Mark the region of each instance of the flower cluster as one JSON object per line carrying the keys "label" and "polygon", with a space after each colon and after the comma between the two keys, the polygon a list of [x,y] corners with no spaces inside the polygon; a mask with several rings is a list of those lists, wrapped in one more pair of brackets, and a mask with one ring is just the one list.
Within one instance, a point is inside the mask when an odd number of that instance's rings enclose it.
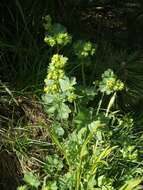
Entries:
{"label": "flower cluster", "polygon": [[51,35],[45,36],[44,40],[46,43],[48,45],[52,47],[54,47],[56,45],[63,45],[64,46],[71,42],[71,37],[67,32],[65,33],[60,33],[56,35],[52,36]]}
{"label": "flower cluster", "polygon": [[64,69],[65,69],[65,66],[68,60],[68,58],[58,54],[54,54],[52,58],[51,59],[51,63],[49,64],[47,77],[46,78],[44,81],[45,81],[45,86],[44,91],[46,94],[50,94],[63,93],[64,98],[68,101],[71,102],[72,102],[76,99],[75,88],[73,87],[76,83],[74,79],[70,80],[68,79],[70,78],[66,77]]}
{"label": "flower cluster", "polygon": [[70,35],[67,33],[66,28],[61,25],[57,23],[53,24],[52,23],[51,17],[48,14],[45,18],[45,20],[44,27],[47,32],[47,33],[44,39],[45,43],[50,46],[53,47],[56,45],[60,45],[64,46],[71,42],[72,39]]}
{"label": "flower cluster", "polygon": [[68,102],[72,103],[77,97],[77,95],[73,92],[71,92],[67,98]]}
{"label": "flower cluster", "polygon": [[63,69],[68,60],[68,58],[67,57],[63,57],[63,55],[56,54],[54,55],[53,56],[51,60],[51,64],[52,63],[50,66],[52,67],[50,67],[51,69],[55,67],[55,68],[59,69]]}
{"label": "flower cluster", "polygon": [[79,58],[84,57],[93,56],[95,53],[95,47],[94,46],[90,41],[86,42],[80,40],[78,41],[74,44],[74,49],[75,53]]}
{"label": "flower cluster", "polygon": [[68,58],[63,56],[64,55],[55,54],[51,59],[51,63],[49,64],[47,78],[46,76],[45,82],[45,86],[44,90],[46,93],[55,94],[53,93],[58,93],[60,89],[59,80],[60,79],[64,78],[65,74],[64,69],[66,62],[67,64]]}
{"label": "flower cluster", "polygon": [[51,36],[45,36],[44,41],[46,44],[52,47],[56,45],[56,43],[55,39]]}
{"label": "flower cluster", "polygon": [[99,89],[101,92],[105,92],[107,94],[111,94],[113,92],[118,91],[122,91],[124,88],[124,84],[121,80],[117,79],[117,77],[111,69],[109,69],[103,73],[102,76],[102,80],[103,81],[99,82]]}
{"label": "flower cluster", "polygon": [[56,41],[58,45],[64,45],[64,46],[69,43],[70,43],[72,38],[71,37],[67,32],[65,33],[60,33],[56,35]]}

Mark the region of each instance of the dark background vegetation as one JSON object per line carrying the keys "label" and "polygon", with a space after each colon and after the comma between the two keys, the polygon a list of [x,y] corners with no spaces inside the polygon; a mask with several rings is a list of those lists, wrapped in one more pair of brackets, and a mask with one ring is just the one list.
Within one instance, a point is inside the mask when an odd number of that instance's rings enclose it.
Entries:
{"label": "dark background vegetation", "polygon": [[[67,27],[69,32],[73,34],[77,38],[82,38],[89,39],[98,44],[96,59],[97,70],[99,74],[104,71],[107,67],[112,67],[117,71],[120,76],[122,72],[127,73],[122,79],[126,79],[131,89],[135,87],[137,91],[136,95],[142,96],[142,65],[143,27],[143,1],[139,0],[124,0],[120,1],[110,0],[75,0],[77,1],[71,0],[66,1],[62,0],[35,0],[37,1],[27,0],[24,1],[16,0],[9,1],[1,0],[0,5],[0,67],[1,79],[3,82],[7,82],[12,86],[21,89],[25,88],[27,89],[32,88],[37,89],[37,87],[41,86],[45,73],[45,69],[48,63],[47,56],[49,52],[43,42],[44,33],[42,25],[42,17],[50,13],[54,21],[62,23]],[[126,72],[125,70],[130,70],[130,72]],[[98,68],[102,64],[102,68]],[[132,82],[129,80],[134,79]]]}
{"label": "dark background vegetation", "polygon": [[1,0],[0,5],[0,41],[1,55],[0,59],[2,80],[8,81],[19,86],[23,85],[23,79],[25,79],[25,86],[33,82],[35,85],[35,80],[39,81],[41,76],[37,76],[37,73],[42,72],[47,58],[43,41],[44,34],[42,24],[42,17],[47,14],[50,14],[55,21],[63,23],[68,29],[68,31],[78,37],[83,37],[95,41],[97,44],[102,45],[108,49],[111,44],[116,50],[136,51],[141,51],[143,43],[142,35],[143,29],[143,2],[140,0],[125,0],[121,1],[109,0],[105,1],[101,0],[94,1],[82,0],[70,0],[66,1],[62,0],[47,0],[49,1],[39,0],[34,1],[30,0],[21,1],[19,0],[5,1],[7,0]]}

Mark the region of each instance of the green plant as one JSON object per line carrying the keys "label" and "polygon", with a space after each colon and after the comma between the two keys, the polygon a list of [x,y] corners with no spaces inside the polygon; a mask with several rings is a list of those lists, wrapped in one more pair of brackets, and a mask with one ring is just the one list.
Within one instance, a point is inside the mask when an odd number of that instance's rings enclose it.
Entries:
{"label": "green plant", "polygon": [[[132,178],[140,176],[137,171],[138,153],[135,140],[133,142],[133,121],[127,116],[123,116],[117,112],[112,110],[114,107],[115,100],[119,91],[123,90],[125,87],[123,82],[119,80],[112,70],[108,69],[102,76],[102,80],[95,86],[91,86],[89,91],[85,84],[81,87],[78,83],[74,88],[75,82],[70,83],[70,79],[66,75],[66,81],[65,78],[64,67],[68,59],[60,54],[54,54],[48,68],[48,74],[45,83],[46,85],[44,90],[45,94],[43,98],[45,109],[48,114],[52,112],[54,119],[59,123],[57,127],[52,127],[48,130],[53,143],[56,147],[57,150],[46,158],[50,161],[47,169],[47,178],[46,185],[47,189],[73,189],[77,190],[82,189],[111,189],[111,190],[120,188],[123,183]],[[81,53],[83,50],[89,52],[93,49],[90,43],[86,44],[88,46],[86,50],[82,44],[74,46],[78,55],[85,57],[90,55],[90,53],[86,54]],[[94,100],[96,96],[100,96],[100,92],[103,94],[98,105],[93,106],[89,106],[90,101]],[[106,109],[102,108],[103,96],[111,95]],[[71,101],[66,97],[72,91],[76,91],[76,97]],[[128,186],[132,189],[139,184]],[[59,75],[59,70],[62,69],[62,76]],[[84,100],[86,94],[87,101],[85,105]],[[52,100],[58,98],[58,102]],[[54,173],[50,174],[51,171],[55,171],[57,169]],[[66,126],[62,123],[66,121]],[[124,165],[124,169],[122,169],[121,165]],[[64,41],[62,45],[63,47],[65,45]],[[57,106],[57,103],[63,106]],[[128,172],[130,172],[130,176],[128,176]],[[116,171],[116,176],[113,175]]]}
{"label": "green plant", "polygon": [[[67,64],[68,58],[57,53],[53,55],[51,59],[51,63],[49,64],[47,76],[45,80],[45,89],[44,87],[45,94],[43,97],[43,99],[47,107],[49,106],[49,109],[46,109],[49,114],[53,114],[57,113],[57,117],[60,119],[64,119],[68,118],[69,114],[71,111],[69,107],[65,103],[66,101],[73,102],[76,98],[74,86],[76,84],[75,79],[71,79],[65,75],[65,65]],[[66,30],[62,25],[58,24],[51,24],[51,18],[46,16],[45,19],[46,22],[44,26],[48,33],[52,33],[53,36],[50,36],[50,40],[52,39],[54,42],[55,38],[55,34],[56,36],[57,43],[56,41],[55,44],[50,44],[49,41],[49,37],[45,36],[45,41],[48,45],[52,46],[57,45],[65,46],[66,44],[70,42],[70,35],[69,37],[67,33],[65,33]],[[67,38],[60,38],[60,40],[59,41],[59,36],[64,35],[66,34]]]}
{"label": "green plant", "polygon": [[[85,82],[84,67],[82,67],[82,83],[75,79],[69,76],[66,67],[70,62],[70,57],[65,56],[65,49],[70,44],[76,55],[78,60],[82,61],[82,64],[96,52],[93,44],[89,42],[71,42],[71,37],[63,26],[59,24],[53,24],[49,16],[45,18],[45,28],[47,33],[44,41],[52,48],[53,55],[51,57],[47,72],[42,100],[43,106],[48,118],[50,118],[50,125],[44,120],[40,123],[41,127],[47,129],[48,137],[50,142],[48,148],[50,149],[46,155],[40,157],[41,168],[38,171],[25,173],[24,177],[25,185],[18,188],[28,190],[32,189],[51,190],[118,190],[138,190],[141,186],[143,172],[142,168],[143,164],[140,155],[141,154],[138,144],[142,141],[140,136],[135,131],[135,125],[131,116],[122,114],[121,110],[116,110],[116,101],[118,98],[118,93],[127,88],[124,84],[116,75],[113,70],[109,69],[104,72],[98,82],[95,77],[92,86],[87,86]],[[96,98],[100,101],[93,104]],[[62,37],[58,40],[61,33]]]}
{"label": "green plant", "polygon": [[[142,108],[141,100],[143,92],[142,63],[142,56],[137,52],[133,53],[130,47],[120,51],[119,47],[126,44],[126,39],[131,38],[130,33],[139,33],[142,17],[141,4],[128,2],[112,4],[110,10],[109,2],[91,1],[87,3],[86,1],[67,1],[62,0],[54,1],[42,2],[38,0],[33,1],[27,0],[23,1],[17,0],[14,3],[1,0],[0,7],[1,20],[0,29],[0,59],[2,82],[0,80],[0,137],[1,146],[0,153],[7,152],[7,158],[1,156],[0,161],[0,168],[2,178],[7,174],[14,177],[18,183],[21,174],[23,171],[25,184],[17,189],[23,190],[32,189],[53,190],[57,189],[62,190],[92,190],[118,189],[122,190],[141,189],[143,171],[142,154],[143,154],[142,147],[143,140],[142,133],[142,114],[139,113]],[[77,35],[73,36],[68,33],[66,27],[58,23],[54,23],[50,16],[43,17],[45,32],[45,36],[44,40],[46,44],[43,44],[43,34],[41,20],[42,15],[47,14],[48,11],[55,15],[55,19],[61,20]],[[16,169],[12,161],[8,164],[9,159],[8,154],[17,154]],[[125,108],[130,112],[135,111],[138,118],[134,121],[130,114],[122,113]],[[90,39],[78,40],[78,36],[82,36],[87,30]],[[35,96],[35,93],[42,95],[42,106]],[[115,29],[119,26],[116,39],[113,33],[113,28]],[[123,14],[129,12],[128,16],[124,24]],[[109,37],[107,44],[103,44],[107,34]],[[137,37],[132,40],[137,42],[142,38],[137,35]],[[110,46],[109,41],[112,45],[116,43],[118,47],[116,52],[115,47]],[[132,28],[131,32],[126,30],[127,25]],[[94,19],[95,27],[93,27],[91,16]],[[138,51],[139,42],[134,47]],[[136,18],[134,24],[132,24],[133,17]],[[79,28],[83,29],[78,35]],[[78,27],[84,25],[85,22],[86,27]],[[92,42],[96,38],[96,44]],[[30,94],[24,94],[28,90]],[[2,184],[0,178],[0,189]],[[125,38],[122,41],[118,38]],[[45,84],[42,83],[45,77]],[[111,42],[114,38],[116,42]],[[123,107],[123,111],[118,109]],[[93,28],[93,36],[91,29]],[[105,32],[109,30],[109,34]],[[48,62],[48,70],[46,71]],[[120,8],[115,9],[116,6]]]}

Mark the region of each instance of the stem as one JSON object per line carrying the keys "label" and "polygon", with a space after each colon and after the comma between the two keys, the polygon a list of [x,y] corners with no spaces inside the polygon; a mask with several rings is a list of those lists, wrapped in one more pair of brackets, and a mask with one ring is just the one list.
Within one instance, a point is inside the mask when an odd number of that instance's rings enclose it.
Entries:
{"label": "stem", "polygon": [[82,60],[82,75],[83,85],[86,86],[85,77],[84,66],[84,62]]}
{"label": "stem", "polygon": [[51,130],[49,128],[49,134],[52,140],[52,141],[57,147],[61,153],[64,157],[67,163],[67,164],[69,167],[70,169],[70,163],[66,152],[64,148],[61,143],[60,143],[58,138],[55,133]]}
{"label": "stem", "polygon": [[76,181],[76,186],[75,190],[79,190],[80,186],[81,177],[82,169],[82,165],[83,155],[83,151],[88,143],[89,143],[93,136],[94,135],[90,132],[84,142],[81,149],[80,156],[80,161],[79,165],[77,169],[77,174],[76,179],[77,183]]}
{"label": "stem", "polygon": [[115,91],[109,102],[106,112],[105,116],[107,117],[111,108],[113,105],[115,101],[116,96],[116,92]]}
{"label": "stem", "polygon": [[76,181],[77,181],[76,185],[76,189],[74,190],[79,190],[80,186],[81,174],[81,170],[82,166],[81,168],[82,164],[82,160],[81,158],[78,169],[77,170],[77,174],[76,179],[77,177]]}
{"label": "stem", "polygon": [[104,95],[104,93],[102,93],[102,96],[99,102],[98,109],[97,107],[96,115],[98,115],[100,110],[103,99]]}

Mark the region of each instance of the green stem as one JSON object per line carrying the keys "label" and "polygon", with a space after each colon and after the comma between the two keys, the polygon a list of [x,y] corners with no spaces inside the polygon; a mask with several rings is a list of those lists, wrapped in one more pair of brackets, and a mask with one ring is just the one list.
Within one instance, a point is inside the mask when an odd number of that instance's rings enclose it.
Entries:
{"label": "green stem", "polygon": [[94,135],[90,132],[84,142],[81,149],[80,156],[80,161],[79,165],[77,169],[76,182],[76,186],[75,190],[79,190],[80,188],[81,175],[82,171],[82,164],[83,156],[83,152],[87,144],[89,143],[93,136]]}
{"label": "green stem", "polygon": [[115,101],[116,96],[116,92],[115,91],[109,102],[106,112],[105,116],[107,117],[111,108],[113,105]]}
{"label": "green stem", "polygon": [[74,190],[79,190],[80,188],[81,174],[82,163],[82,159],[81,158],[79,165],[78,169],[77,167],[77,172],[76,181],[77,181],[76,185],[76,189]]}
{"label": "green stem", "polygon": [[101,107],[104,95],[104,93],[102,93],[102,96],[99,102],[98,107],[96,113],[96,115],[98,115]]}
{"label": "green stem", "polygon": [[83,86],[86,86],[85,76],[84,67],[84,62],[82,60],[82,74]]}
{"label": "green stem", "polygon": [[64,148],[61,143],[60,143],[58,138],[54,132],[53,131],[49,129],[49,134],[52,140],[52,141],[57,147],[60,151],[61,153],[64,157],[67,163],[67,164],[69,167],[70,169],[70,163],[66,152]]}

